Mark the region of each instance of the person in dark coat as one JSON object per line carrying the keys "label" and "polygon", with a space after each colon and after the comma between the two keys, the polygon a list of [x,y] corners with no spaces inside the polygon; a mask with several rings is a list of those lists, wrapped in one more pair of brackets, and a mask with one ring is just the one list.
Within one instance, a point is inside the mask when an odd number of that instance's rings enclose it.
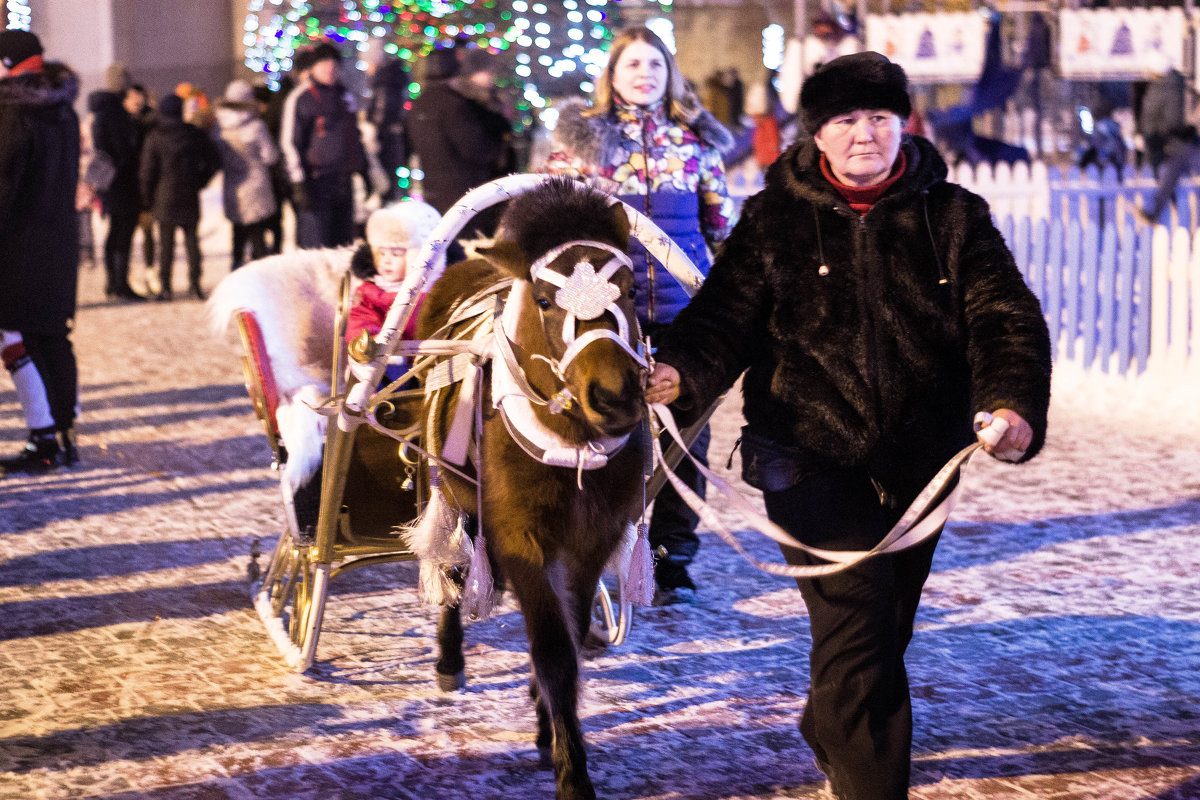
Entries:
{"label": "person in dark coat", "polygon": [[104,245],[106,280],[105,290],[107,298],[138,301],[146,299],[131,288],[128,281],[133,237],[139,221],[140,205],[138,182],[140,133],[135,121],[124,105],[125,93],[129,86],[128,74],[121,64],[111,64],[106,73],[106,89],[90,93],[87,107],[92,117],[92,140],[94,153],[106,156],[111,162],[115,172],[110,185],[99,191],[102,212],[110,222]]}
{"label": "person in dark coat", "polygon": [[1155,54],[1151,59],[1150,67],[1153,77],[1145,89],[1138,117],[1138,132],[1143,138],[1146,162],[1156,171],[1167,158],[1166,146],[1173,133],[1186,124],[1186,80],[1180,72],[1172,67],[1161,54]]}
{"label": "person in dark coat", "polygon": [[[425,82],[409,113],[407,133],[411,149],[420,160],[423,199],[443,214],[470,190],[508,173],[512,169],[511,126],[502,113],[491,105],[491,88],[495,70],[486,52],[474,53],[460,64],[458,48],[433,50],[425,60]],[[479,235],[491,236],[494,232],[503,208],[496,206],[475,217],[468,228]]]}
{"label": "person in dark coat", "polygon": [[69,335],[75,312],[79,255],[76,199],[79,180],[80,122],[73,108],[80,82],[73,71],[59,62],[44,62],[39,37],[24,30],[0,31],[0,330],[19,332],[24,353],[4,353],[6,367],[28,356],[42,378],[54,427],[32,432],[26,451],[0,465],[6,471],[33,466],[48,468],[78,460],[73,428],[78,400],[77,366]]}
{"label": "person in dark coat", "polygon": [[[673,402],[678,413],[706,407],[743,373],[743,477],[762,491],[769,518],[806,547],[865,551],[878,544],[944,464],[980,435],[985,451],[1006,461],[1029,461],[1045,441],[1051,370],[1050,340],[1038,301],[1025,283],[983,199],[946,180],[948,168],[930,141],[900,132],[911,107],[904,71],[879,53],[864,52],[833,59],[804,82],[800,97],[803,121],[813,138],[790,148],[768,170],[763,191],[751,198],[698,293],[657,341],[657,362],[646,393],[649,402]],[[796,577],[811,620],[810,690],[799,727],[836,797],[848,800],[898,800],[909,796],[912,718],[904,656],[939,532],[934,527],[929,538],[904,551],[873,557],[830,575]],[[784,546],[786,560],[797,567],[828,563],[800,549]]]}
{"label": "person in dark coat", "polygon": [[[126,91],[123,105],[133,120],[137,133],[137,163],[140,169],[140,156],[146,139],[149,133],[157,123],[157,111],[151,106],[149,92],[143,85],[134,84]],[[142,207],[139,211],[137,230],[141,232],[143,271],[148,291],[155,293],[159,292],[155,254],[154,221],[147,208]]]}
{"label": "person in dark coat", "polygon": [[365,152],[351,95],[338,80],[340,54],[332,44],[324,42],[314,48],[309,84],[297,97],[291,131],[293,145],[299,156],[303,177],[293,188],[292,199],[296,208],[311,214],[312,224],[317,227],[314,246],[331,247],[349,244],[355,239],[353,176],[359,173],[370,188]]}
{"label": "person in dark coat", "polygon": [[388,187],[382,199],[385,204],[398,200],[407,194],[401,190],[398,181],[397,170],[408,165],[408,144],[405,126],[407,114],[405,106],[409,99],[408,88],[412,78],[403,61],[397,58],[392,58],[379,65],[372,79],[372,94],[366,117],[376,128],[379,162],[388,180]]}
{"label": "person in dark coat", "polygon": [[170,300],[172,296],[172,275],[175,250],[174,245],[176,228],[182,231],[188,262],[189,294],[196,299],[205,299],[201,283],[201,256],[198,234],[200,215],[199,194],[221,167],[220,154],[210,136],[202,130],[182,120],[183,100],[176,95],[164,97],[159,106],[159,122],[147,138],[141,158],[140,179],[142,196],[157,223],[160,249],[159,276],[161,290],[155,297],[159,300]]}

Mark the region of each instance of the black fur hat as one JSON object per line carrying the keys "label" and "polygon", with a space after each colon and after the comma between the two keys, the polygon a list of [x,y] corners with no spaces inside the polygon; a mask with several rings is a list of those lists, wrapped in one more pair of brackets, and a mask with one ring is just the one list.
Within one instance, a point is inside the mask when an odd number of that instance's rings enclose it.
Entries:
{"label": "black fur hat", "polygon": [[803,122],[809,133],[816,133],[822,125],[835,115],[863,109],[886,109],[906,118],[911,115],[911,103],[908,93],[908,82],[904,69],[878,52],[865,51],[839,57],[823,65],[804,82],[800,94],[800,103]]}
{"label": "black fur hat", "polygon": [[39,39],[35,34],[22,30],[2,30],[0,34],[0,61],[5,67],[10,69],[30,58],[43,53],[43,49]]}

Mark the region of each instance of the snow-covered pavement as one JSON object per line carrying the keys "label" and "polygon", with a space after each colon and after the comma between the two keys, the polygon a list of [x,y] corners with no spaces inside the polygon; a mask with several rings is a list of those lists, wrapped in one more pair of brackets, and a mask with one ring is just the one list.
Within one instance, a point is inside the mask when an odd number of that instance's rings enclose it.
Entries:
{"label": "snow-covered pavement", "polygon": [[[283,518],[268,448],[244,391],[235,339],[213,340],[198,302],[109,306],[103,302],[101,270],[84,271],[76,344],[82,371],[81,466],[43,476],[0,478],[0,798],[240,798],[550,798],[553,778],[538,767],[522,624],[511,602],[493,619],[468,628],[468,689],[443,696],[433,681],[435,613],[416,602],[412,564],[355,570],[334,583],[315,667],[302,677],[288,672],[251,607],[245,573],[253,540],[268,550]],[[1200,430],[1194,422],[1199,382],[1176,370],[1131,385],[1061,367],[1056,375],[1049,442],[1038,460],[1018,468],[977,457],[967,472],[964,496],[938,551],[909,658],[916,721],[913,797],[928,800],[971,798],[1136,800],[1200,798]],[[750,568],[712,533],[706,533],[694,574],[701,588],[696,606],[640,610],[627,643],[586,660],[581,710],[599,796],[613,800],[735,800],[818,797],[821,782],[795,726],[806,691],[807,621],[795,585]],[[722,469],[741,421],[735,396],[718,413],[710,460]],[[0,382],[0,445],[15,452],[24,437],[13,390]],[[205,229],[206,285],[227,271],[227,230],[216,222]],[[774,545],[745,531],[751,552],[774,560]]]}

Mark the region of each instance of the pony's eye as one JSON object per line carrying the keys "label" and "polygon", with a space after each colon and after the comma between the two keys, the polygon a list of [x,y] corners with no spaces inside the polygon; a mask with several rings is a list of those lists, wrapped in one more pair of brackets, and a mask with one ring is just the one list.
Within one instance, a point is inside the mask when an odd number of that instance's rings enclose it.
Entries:
{"label": "pony's eye", "polygon": [[638,291],[637,285],[632,285],[627,292],[627,297],[630,299],[635,299]]}
{"label": "pony's eye", "polygon": [[549,310],[553,305],[550,299],[545,297],[538,297],[535,302],[539,308],[543,311]]}

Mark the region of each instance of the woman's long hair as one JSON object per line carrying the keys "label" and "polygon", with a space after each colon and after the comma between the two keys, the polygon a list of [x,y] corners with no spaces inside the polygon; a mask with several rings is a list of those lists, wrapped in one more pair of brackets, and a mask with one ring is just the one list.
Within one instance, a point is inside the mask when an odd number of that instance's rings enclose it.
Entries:
{"label": "woman's long hair", "polygon": [[662,54],[668,69],[668,80],[663,100],[667,115],[672,122],[689,124],[704,110],[699,99],[688,87],[678,67],[674,57],[663,41],[650,29],[640,26],[625,30],[616,37],[610,50],[608,61],[594,91],[592,108],[584,115],[597,116],[611,112],[616,103],[613,87],[613,73],[623,51],[628,45],[636,41],[644,42],[654,47]]}

